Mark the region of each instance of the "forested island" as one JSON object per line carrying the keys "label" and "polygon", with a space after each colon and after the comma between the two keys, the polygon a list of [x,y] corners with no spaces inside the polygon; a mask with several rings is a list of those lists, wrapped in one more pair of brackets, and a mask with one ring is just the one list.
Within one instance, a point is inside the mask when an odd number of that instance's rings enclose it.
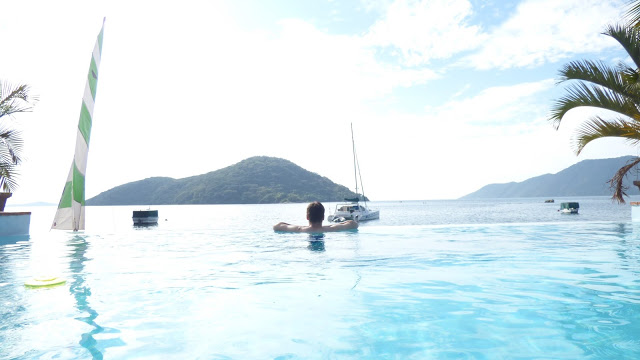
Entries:
{"label": "forested island", "polygon": [[335,183],[327,178],[306,170],[287,160],[273,157],[258,156],[249,158],[228,167],[200,175],[181,179],[175,179],[167,177],[154,177],[125,184],[106,191],[86,201],[86,205],[152,205],[175,204],[247,204],[292,203],[318,201],[339,201],[357,195],[346,187]]}

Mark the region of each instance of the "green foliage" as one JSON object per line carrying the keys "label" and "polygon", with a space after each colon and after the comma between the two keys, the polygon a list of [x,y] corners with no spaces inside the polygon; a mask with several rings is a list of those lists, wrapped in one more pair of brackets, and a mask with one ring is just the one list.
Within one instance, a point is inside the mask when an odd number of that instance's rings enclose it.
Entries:
{"label": "green foliage", "polygon": [[356,194],[344,186],[336,184],[324,177],[306,170],[287,160],[270,157],[251,157],[231,166],[205,174],[182,179],[176,179],[156,177],[122,185],[102,193],[87,201],[87,205],[148,205],[171,204],[255,204],[278,203],[295,203],[317,201],[340,201],[347,197],[352,197]]}
{"label": "green foliage", "polygon": [[30,112],[37,101],[37,97],[30,97],[29,92],[30,88],[26,85],[13,86],[6,82],[0,82],[0,190],[11,192],[17,188],[17,179],[18,173],[17,168],[22,161],[23,140],[20,132],[12,128],[11,123],[7,120],[13,117],[15,113]]}
{"label": "green foliage", "polygon": [[628,8],[626,11],[625,17],[627,21],[629,26],[635,27],[639,27],[640,25],[640,1],[636,0],[631,0],[633,1],[628,1]]}
{"label": "green foliage", "polygon": [[[561,68],[559,83],[568,82],[566,88],[566,95],[556,100],[552,107],[549,119],[558,129],[563,118],[570,110],[580,107],[593,107],[608,110],[619,114],[611,119],[605,119],[599,116],[593,116],[585,121],[576,131],[574,143],[576,154],[580,153],[586,145],[595,140],[607,137],[617,137],[626,139],[633,145],[637,145],[640,140],[640,73],[638,69],[640,65],[640,28],[617,25],[612,25],[607,28],[604,34],[616,40],[626,51],[635,66],[633,67],[621,62],[614,68],[600,61],[574,61]],[[625,166],[620,168],[609,182],[613,191],[613,199],[624,204],[625,189],[621,180],[632,167]]]}

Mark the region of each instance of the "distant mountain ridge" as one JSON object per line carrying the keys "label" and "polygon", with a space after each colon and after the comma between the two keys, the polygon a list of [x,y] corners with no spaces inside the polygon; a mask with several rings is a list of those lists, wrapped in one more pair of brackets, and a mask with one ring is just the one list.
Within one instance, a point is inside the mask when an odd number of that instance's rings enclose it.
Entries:
{"label": "distant mountain ridge", "polygon": [[[608,183],[618,169],[625,165],[630,160],[636,158],[633,156],[625,156],[616,158],[589,160],[584,160],[567,168],[555,174],[547,174],[531,178],[522,182],[514,182],[499,184],[489,184],[474,192],[464,196],[460,199],[502,198],[523,197],[543,197],[578,196],[612,196],[612,191]],[[627,195],[639,195],[640,191],[637,187],[632,185],[632,181],[635,180],[635,170],[630,171],[624,183],[628,188]]]}
{"label": "distant mountain ridge", "polygon": [[336,184],[327,178],[306,170],[287,160],[273,157],[259,156],[249,158],[228,167],[200,175],[179,179],[164,177],[155,177],[124,184],[104,192],[86,201],[86,205],[151,205],[174,204],[255,204],[324,201],[341,201],[346,197],[353,197],[357,195],[344,186]]}

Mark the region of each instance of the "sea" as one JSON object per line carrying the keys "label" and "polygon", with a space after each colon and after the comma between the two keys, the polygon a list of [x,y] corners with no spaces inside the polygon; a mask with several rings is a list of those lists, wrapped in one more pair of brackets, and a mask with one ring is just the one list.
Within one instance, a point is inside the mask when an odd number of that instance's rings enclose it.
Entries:
{"label": "sea", "polygon": [[[322,234],[278,233],[271,229],[279,221],[305,225],[305,204],[151,206],[159,211],[160,220],[156,226],[135,227],[131,211],[149,208],[133,206],[86,207],[86,230],[78,232],[49,230],[56,209],[52,206],[8,207],[8,211],[32,211],[30,236],[0,238],[0,359],[524,359],[640,359],[640,223],[631,221],[631,206],[614,204],[609,197],[566,197],[547,204],[543,198],[371,202],[367,205],[380,211],[380,219],[361,223],[357,230]],[[24,283],[37,276],[65,278],[66,284],[43,288],[27,288]],[[568,215],[557,212],[562,201],[579,201],[580,214]],[[336,203],[326,203],[328,216]]]}

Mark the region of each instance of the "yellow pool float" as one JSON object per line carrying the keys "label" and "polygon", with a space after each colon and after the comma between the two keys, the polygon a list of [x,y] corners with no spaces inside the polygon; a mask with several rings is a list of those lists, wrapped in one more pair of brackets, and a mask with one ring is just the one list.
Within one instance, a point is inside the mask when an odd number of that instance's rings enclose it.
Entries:
{"label": "yellow pool float", "polygon": [[36,277],[25,282],[25,286],[34,288],[39,287],[50,287],[55,286],[62,285],[66,283],[66,279],[58,277],[44,276],[39,276],[41,277]]}

